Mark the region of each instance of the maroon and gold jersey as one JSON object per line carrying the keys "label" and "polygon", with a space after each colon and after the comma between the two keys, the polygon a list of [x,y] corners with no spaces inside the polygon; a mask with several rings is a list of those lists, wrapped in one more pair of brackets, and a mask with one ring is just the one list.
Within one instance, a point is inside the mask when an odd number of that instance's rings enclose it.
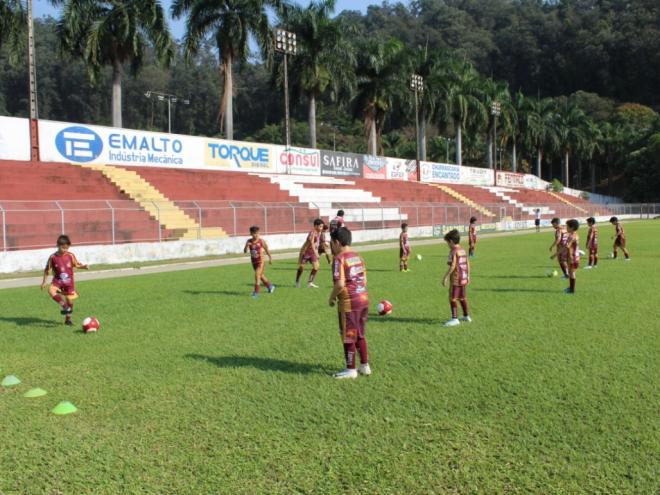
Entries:
{"label": "maroon and gold jersey", "polygon": [[567,233],[567,238],[566,247],[568,254],[572,253],[572,258],[571,260],[574,264],[579,263],[580,259],[579,244],[579,238],[576,232]]}
{"label": "maroon and gold jersey", "polygon": [[343,252],[335,256],[333,264],[333,281],[344,281],[344,289],[338,294],[338,307],[341,312],[348,312],[358,310],[368,306],[367,274],[365,262],[358,254],[352,251]]}
{"label": "maroon and gold jersey", "polygon": [[453,286],[465,286],[469,284],[470,276],[470,269],[467,255],[464,249],[459,246],[455,246],[449,253],[447,264],[453,268],[451,275],[451,282]]}
{"label": "maroon and gold jersey", "polygon": [[53,274],[53,284],[63,287],[68,287],[73,289],[74,285],[74,268],[81,266],[74,254],[70,252],[60,253],[56,252],[49,257],[47,264],[44,272]]}
{"label": "maroon and gold jersey", "polygon": [[309,234],[307,238],[303,247],[303,254],[308,256],[317,253],[320,243],[320,233],[313,229]]}
{"label": "maroon and gold jersey", "polygon": [[471,244],[472,244],[476,243],[477,237],[477,229],[475,224],[470,224],[469,229],[469,240]]}
{"label": "maroon and gold jersey", "polygon": [[332,220],[331,220],[329,225],[329,229],[331,233],[337,230],[342,227],[344,227],[344,221],[343,217],[337,216]]}
{"label": "maroon and gold jersey", "polygon": [[590,248],[594,248],[598,246],[598,231],[597,227],[594,225],[590,227],[587,237],[587,246]]}
{"label": "maroon and gold jersey", "polygon": [[623,226],[621,223],[617,223],[615,226],[615,230],[616,238],[619,239],[625,239],[625,234]]}
{"label": "maroon and gold jersey", "polygon": [[264,246],[264,241],[260,238],[255,241],[251,238],[247,241],[247,245],[250,253],[251,260],[253,265],[258,265],[264,262],[263,254]]}

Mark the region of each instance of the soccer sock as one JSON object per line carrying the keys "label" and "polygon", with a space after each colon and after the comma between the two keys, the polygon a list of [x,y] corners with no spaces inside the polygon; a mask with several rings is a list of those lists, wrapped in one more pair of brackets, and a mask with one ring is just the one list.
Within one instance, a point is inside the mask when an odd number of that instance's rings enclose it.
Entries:
{"label": "soccer sock", "polygon": [[261,284],[257,283],[255,285],[254,291],[255,293],[259,293],[260,291],[260,285]]}
{"label": "soccer sock", "polygon": [[629,257],[629,252],[628,254],[627,250],[624,250],[624,255],[625,259],[628,259]]}
{"label": "soccer sock", "polygon": [[598,262],[598,255],[594,255],[594,261],[593,266],[596,266]]}
{"label": "soccer sock", "polygon": [[400,271],[402,271],[406,268],[404,268],[404,263],[402,262],[400,262]]}
{"label": "soccer sock", "polygon": [[463,316],[467,317],[469,315],[468,304],[467,299],[461,299],[460,301],[463,312]]}
{"label": "soccer sock", "polygon": [[73,309],[73,302],[69,301],[68,303],[68,307],[71,311],[72,313]]}
{"label": "soccer sock", "polygon": [[618,253],[615,249],[612,254],[614,259],[616,259],[618,255]]}
{"label": "soccer sock", "polygon": [[560,264],[561,268],[564,275],[565,276],[569,276],[568,268],[567,268],[566,264]]}
{"label": "soccer sock", "polygon": [[576,279],[574,278],[570,278],[570,290],[571,292],[575,292],[575,287]]}
{"label": "soccer sock", "polygon": [[344,343],[344,348],[346,364],[346,369],[355,369],[355,365],[356,343]]}
{"label": "soccer sock", "polygon": [[456,300],[452,299],[450,302],[451,309],[452,319],[456,319],[458,316],[458,306]]}
{"label": "soccer sock", "polygon": [[60,294],[55,294],[57,295],[52,296],[52,299],[61,306],[63,307],[67,305],[66,304],[63,298]]}
{"label": "soccer sock", "polygon": [[261,282],[265,285],[263,286],[270,287],[272,285],[270,281],[264,276],[261,277]]}
{"label": "soccer sock", "polygon": [[367,343],[366,339],[362,338],[358,340],[358,350],[361,364],[367,364],[368,362],[368,356]]}
{"label": "soccer sock", "polygon": [[314,269],[312,269],[309,279],[309,283],[313,283],[315,279],[316,275],[318,272],[318,270]]}
{"label": "soccer sock", "polygon": [[297,271],[296,278],[296,283],[298,283],[299,282],[304,270],[302,267],[299,267]]}

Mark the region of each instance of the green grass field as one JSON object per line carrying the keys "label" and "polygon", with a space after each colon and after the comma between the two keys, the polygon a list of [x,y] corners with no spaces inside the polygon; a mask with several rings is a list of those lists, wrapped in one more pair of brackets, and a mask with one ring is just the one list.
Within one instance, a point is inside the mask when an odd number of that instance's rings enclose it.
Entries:
{"label": "green grass field", "polygon": [[[81,283],[75,319],[94,314],[103,324],[97,336],[62,326],[57,306],[37,289],[0,290],[0,375],[16,374],[24,383],[0,390],[0,493],[32,494],[227,494],[354,493],[374,494],[469,493],[660,493],[660,443],[659,222],[626,224],[632,262],[607,260],[610,226],[601,225],[602,258],[598,270],[579,272],[576,296],[564,295],[565,280],[545,277],[551,233],[481,239],[469,291],[474,323],[449,330],[440,326],[448,316],[446,290],[439,285],[448,250],[442,244],[415,249],[425,257],[407,274],[397,273],[397,250],[366,252],[372,308],[382,297],[392,301],[396,312],[388,318],[371,317],[368,333],[373,376],[339,383],[329,376],[343,365],[335,311],[326,305],[331,281],[327,265],[319,276],[320,290],[293,289],[294,261],[278,262],[267,271],[279,288],[255,301],[250,298],[252,271],[247,265]],[[80,411],[62,418],[49,412],[61,400],[72,400]],[[23,392],[38,385],[50,393],[39,399],[22,398]]]}

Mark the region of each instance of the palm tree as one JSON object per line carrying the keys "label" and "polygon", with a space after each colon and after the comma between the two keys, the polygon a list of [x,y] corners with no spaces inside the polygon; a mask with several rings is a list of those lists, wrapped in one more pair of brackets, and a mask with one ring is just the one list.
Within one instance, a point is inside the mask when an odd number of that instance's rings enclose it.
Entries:
{"label": "palm tree", "polygon": [[403,46],[400,41],[393,39],[383,42],[371,38],[360,46],[357,53],[356,82],[356,93],[353,100],[355,116],[363,118],[368,140],[368,152],[373,155],[377,155],[378,145],[387,113],[391,109],[394,97],[403,91],[402,66],[401,57]]}
{"label": "palm tree", "polygon": [[579,181],[576,187],[581,187],[582,183],[582,161],[585,159],[590,163],[590,182],[593,188],[595,185],[595,165],[594,154],[602,152],[602,136],[600,126],[589,117],[585,122],[582,129],[584,136],[584,138],[578,151],[579,157],[579,170],[577,176]]}
{"label": "palm tree", "polygon": [[53,0],[55,4],[64,3],[64,10],[58,24],[58,33],[65,50],[83,57],[93,82],[97,80],[103,67],[111,65],[113,75],[112,110],[112,123],[114,127],[122,127],[122,81],[125,64],[130,64],[131,72],[136,75],[142,65],[145,54],[150,42],[158,58],[168,65],[174,54],[173,45],[163,8],[158,0]]}
{"label": "palm tree", "polygon": [[559,142],[555,126],[555,102],[549,98],[542,99],[528,99],[527,131],[526,140],[530,147],[534,149],[536,153],[536,175],[542,179],[542,165],[544,153],[547,149],[553,151],[557,149]]}
{"label": "palm tree", "polygon": [[22,40],[26,25],[26,13],[21,0],[0,0],[0,49],[5,42],[9,48],[10,56],[12,60],[17,56],[21,46],[23,45]]}
{"label": "palm tree", "polygon": [[510,139],[512,144],[512,171],[517,173],[518,165],[518,146],[524,142],[524,138],[532,124],[533,114],[529,110],[528,100],[520,90],[511,96],[510,105],[510,118],[505,123],[505,132]]}
{"label": "palm tree", "polygon": [[[350,90],[355,67],[355,54],[352,46],[345,37],[345,32],[348,28],[339,20],[329,18],[335,8],[336,0],[321,0],[311,3],[305,8],[294,5],[284,11],[282,21],[287,30],[294,32],[297,37],[297,55],[291,59],[289,71],[294,91],[305,95],[308,101],[309,145],[316,149],[316,103],[318,98],[330,90],[331,96],[336,100],[341,92],[346,89]],[[280,77],[283,64],[278,64],[274,69]]]}
{"label": "palm tree", "polygon": [[583,126],[587,118],[584,112],[568,98],[559,104],[559,110],[555,116],[555,127],[562,154],[563,162],[563,178],[564,185],[568,187],[570,182],[570,172],[569,161],[571,153],[580,148],[584,140]]}
{"label": "palm tree", "polygon": [[446,77],[441,80],[437,81],[439,94],[436,112],[436,117],[440,125],[444,127],[453,126],[456,133],[456,163],[462,166],[462,133],[468,124],[485,121],[487,117],[486,110],[481,101],[481,81],[478,74],[470,63],[462,61],[450,65],[447,70]]}
{"label": "palm tree", "polygon": [[233,139],[233,78],[232,67],[234,62],[246,62],[249,55],[249,36],[254,36],[260,46],[262,55],[269,60],[272,51],[272,35],[266,6],[281,7],[280,0],[174,0],[171,9],[172,16],[177,19],[187,14],[184,44],[188,59],[198,53],[200,46],[208,34],[212,34],[219,52],[222,74],[224,78],[224,84],[219,112],[219,120],[224,123],[224,131],[227,139]]}

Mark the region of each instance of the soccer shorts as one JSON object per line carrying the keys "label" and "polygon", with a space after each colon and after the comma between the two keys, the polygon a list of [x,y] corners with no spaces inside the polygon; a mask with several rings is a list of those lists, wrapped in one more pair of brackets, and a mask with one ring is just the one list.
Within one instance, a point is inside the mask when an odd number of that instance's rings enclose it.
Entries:
{"label": "soccer shorts", "polygon": [[347,312],[338,311],[339,329],[340,335],[343,342],[348,344],[355,343],[360,339],[365,339],[366,325],[368,318],[369,307],[367,306]]}
{"label": "soccer shorts", "polygon": [[626,246],[626,239],[622,237],[617,237],[615,240],[614,244],[616,247],[625,248]]}
{"label": "soccer shorts", "polygon": [[589,254],[593,256],[597,255],[598,253],[598,244],[594,244],[589,246]]}
{"label": "soccer shorts", "polygon": [[400,258],[403,260],[408,259],[408,258],[410,254],[410,247],[403,247],[405,248],[400,248]]}
{"label": "soccer shorts", "polygon": [[539,219],[535,219],[535,225],[536,227],[540,226],[541,222],[541,220]]}
{"label": "soccer shorts", "polygon": [[300,264],[313,263],[311,264],[318,262],[319,260],[319,256],[317,252],[313,250],[310,250],[303,254],[303,255],[300,259]]}
{"label": "soccer shorts", "polygon": [[61,294],[65,296],[73,296],[77,297],[78,295],[75,290],[75,285],[72,283],[66,283],[61,280],[57,278],[54,278],[51,283],[52,286],[56,287]]}
{"label": "soccer shorts", "polygon": [[450,299],[453,300],[457,300],[464,299],[466,298],[467,290],[467,286],[463,285],[464,286],[457,285],[453,285],[450,289]]}
{"label": "soccer shorts", "polygon": [[256,271],[260,269],[263,269],[265,265],[265,261],[262,260],[258,261],[253,260],[252,263],[253,269]]}

